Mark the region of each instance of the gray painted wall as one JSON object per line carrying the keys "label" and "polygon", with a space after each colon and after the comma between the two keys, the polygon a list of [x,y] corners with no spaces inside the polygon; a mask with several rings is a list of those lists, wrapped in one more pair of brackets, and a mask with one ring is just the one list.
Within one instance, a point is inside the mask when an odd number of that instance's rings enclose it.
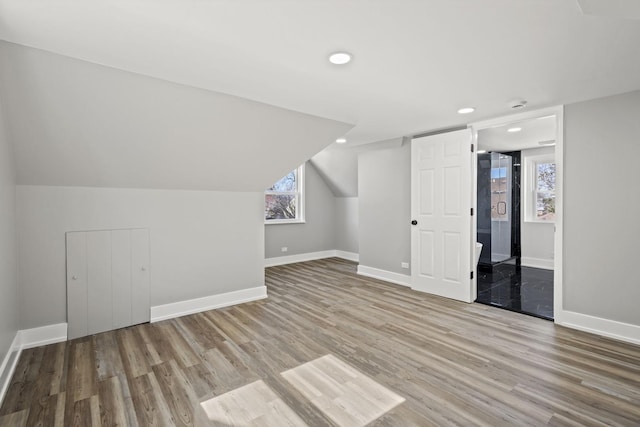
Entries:
{"label": "gray painted wall", "polygon": [[640,326],[640,280],[635,268],[639,258],[638,241],[640,237],[640,168],[637,163],[640,158],[640,91],[568,105],[565,109],[564,208],[564,308],[567,310]]}
{"label": "gray painted wall", "polygon": [[261,191],[290,170],[291,166],[302,163],[353,127],[346,124],[224,94],[169,82],[43,51],[0,41],[0,89],[4,95],[7,121],[14,146],[18,184],[31,185],[87,186],[107,188],[138,188],[237,191]]}
{"label": "gray painted wall", "polygon": [[410,262],[410,143],[395,149],[386,149],[361,153],[358,160],[359,206],[359,249],[361,265],[403,274],[410,274],[410,270],[401,268],[401,262]]}
{"label": "gray painted wall", "polygon": [[358,158],[361,153],[380,149],[397,148],[401,146],[406,138],[399,137],[372,143],[353,146],[349,144],[339,144],[335,143],[315,155],[310,161],[316,168],[336,197],[358,197]]}
{"label": "gray painted wall", "polygon": [[338,197],[335,199],[336,205],[336,236],[335,249],[348,252],[355,253],[359,253],[359,202],[358,197]]}
{"label": "gray painted wall", "polygon": [[[336,249],[335,233],[336,225],[335,217],[336,213],[336,198],[316,169],[311,163],[307,162],[305,168],[305,223],[291,224],[273,224],[265,225],[265,257],[270,258]],[[281,247],[288,247],[288,252],[282,252]]]}
{"label": "gray painted wall", "polygon": [[0,104],[0,365],[8,353],[11,344],[18,330],[18,321],[17,302],[18,298],[17,287],[17,266],[15,220],[15,201],[16,185],[13,155],[5,129],[3,112]]}
{"label": "gray painted wall", "polygon": [[264,232],[263,217],[264,207],[263,192],[240,193],[205,191],[152,190],[69,187],[27,186],[18,185],[17,198],[19,253],[19,329],[24,329],[66,322],[65,231],[128,228],[140,227],[150,229],[150,272],[151,282],[150,301],[153,306],[260,286],[264,284]]}
{"label": "gray painted wall", "polygon": [[328,147],[314,156],[310,161],[316,168],[336,197],[354,197],[358,195],[358,184],[357,177],[358,173],[357,160],[359,151],[358,148],[345,147],[335,144]]}

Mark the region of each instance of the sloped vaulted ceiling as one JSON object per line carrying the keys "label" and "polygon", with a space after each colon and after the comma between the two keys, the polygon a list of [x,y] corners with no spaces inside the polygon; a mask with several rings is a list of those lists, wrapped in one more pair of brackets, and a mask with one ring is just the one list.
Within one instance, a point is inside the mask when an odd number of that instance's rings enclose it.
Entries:
{"label": "sloped vaulted ceiling", "polygon": [[[357,124],[345,134],[351,146],[461,125],[510,113],[508,100],[526,98],[531,109],[580,101],[640,89],[640,20],[634,18],[636,0],[426,0],[333,0],[311,1],[271,0],[135,0],[0,0],[0,39],[68,57],[62,58],[24,48],[10,47],[7,82],[9,110],[18,153],[21,182],[68,182],[109,183],[113,185],[250,188],[267,176],[274,179],[330,142],[349,127],[316,117]],[[83,149],[90,154],[54,173],[53,166],[34,160],[41,156],[70,163],[70,151],[79,156]],[[351,50],[355,59],[343,68],[326,62],[330,51]],[[244,165],[247,176],[230,178],[230,168],[240,169],[242,155],[255,159]],[[461,117],[456,110],[470,105],[476,112]],[[183,168],[189,168],[181,182],[174,177]],[[78,168],[92,169],[90,181],[87,173],[78,172]],[[112,67],[98,69],[87,62]],[[291,110],[285,112],[263,104]]]}
{"label": "sloped vaulted ceiling", "polygon": [[298,164],[302,163],[350,129],[350,125],[231,96],[177,84],[8,43],[1,43],[1,88],[16,158],[19,184],[221,190],[232,191],[261,191]]}
{"label": "sloped vaulted ceiling", "polygon": [[[0,39],[123,70],[240,97],[335,120],[358,124],[348,135],[349,144],[369,143],[463,124],[508,113],[507,101],[523,96],[532,108],[575,102],[640,89],[640,21],[585,14],[576,0],[309,0],[305,1],[285,0],[0,0]],[[335,67],[326,60],[331,51],[345,49],[354,54],[354,60],[344,68]],[[639,3],[635,0],[588,0],[602,5]],[[476,107],[476,113],[460,117],[455,111],[466,106]]]}

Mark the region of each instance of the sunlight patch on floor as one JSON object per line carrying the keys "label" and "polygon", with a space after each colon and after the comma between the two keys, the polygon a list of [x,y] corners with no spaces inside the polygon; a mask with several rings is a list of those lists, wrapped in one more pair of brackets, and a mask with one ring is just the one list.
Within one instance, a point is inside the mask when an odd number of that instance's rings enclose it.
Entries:
{"label": "sunlight patch on floor", "polygon": [[341,427],[363,427],[405,401],[404,398],[391,391],[332,355],[327,355],[282,373],[283,377],[304,396],[333,421]]}
{"label": "sunlight patch on floor", "polygon": [[203,402],[201,404],[209,419],[225,425],[247,427],[257,426],[264,427],[282,427],[286,426],[295,427],[307,427],[306,423],[269,388],[261,379],[254,382]]}

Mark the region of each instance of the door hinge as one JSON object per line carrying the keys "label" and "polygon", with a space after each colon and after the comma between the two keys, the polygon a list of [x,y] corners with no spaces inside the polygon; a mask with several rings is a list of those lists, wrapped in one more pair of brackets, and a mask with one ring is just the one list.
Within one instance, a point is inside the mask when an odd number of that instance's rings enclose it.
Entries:
{"label": "door hinge", "polygon": [[474,210],[475,209],[471,208],[470,211],[471,216],[475,215],[474,214]]}
{"label": "door hinge", "polygon": [[470,279],[473,279],[474,275],[474,273],[472,270],[470,274]]}
{"label": "door hinge", "polygon": [[471,151],[473,154],[474,150],[474,144],[471,144]]}

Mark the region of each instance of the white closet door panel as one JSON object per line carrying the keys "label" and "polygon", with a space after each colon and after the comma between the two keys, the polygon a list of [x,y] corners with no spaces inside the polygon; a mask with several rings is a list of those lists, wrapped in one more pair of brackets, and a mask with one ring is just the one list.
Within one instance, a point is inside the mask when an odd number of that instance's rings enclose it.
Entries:
{"label": "white closet door panel", "polygon": [[68,232],[66,236],[67,268],[67,316],[68,328],[67,335],[69,340],[88,335],[87,323],[88,319],[87,300],[87,277],[86,242],[86,233],[82,232]]}
{"label": "white closet door panel", "polygon": [[132,295],[132,320],[131,324],[137,324],[151,321],[150,320],[149,283],[150,283],[149,270],[150,257],[149,250],[149,234],[147,229],[133,229],[131,233],[132,271],[132,285],[131,289]]}
{"label": "white closet door panel", "polygon": [[113,329],[112,298],[111,248],[111,231],[96,231],[87,233],[87,256],[88,296],[87,301],[89,315],[88,318],[88,333],[93,334],[106,331]]}
{"label": "white closet door panel", "polygon": [[112,283],[113,303],[113,329],[116,329],[128,326],[132,324],[132,294],[131,290],[132,282],[131,276],[132,272],[131,230],[113,230],[111,234]]}

